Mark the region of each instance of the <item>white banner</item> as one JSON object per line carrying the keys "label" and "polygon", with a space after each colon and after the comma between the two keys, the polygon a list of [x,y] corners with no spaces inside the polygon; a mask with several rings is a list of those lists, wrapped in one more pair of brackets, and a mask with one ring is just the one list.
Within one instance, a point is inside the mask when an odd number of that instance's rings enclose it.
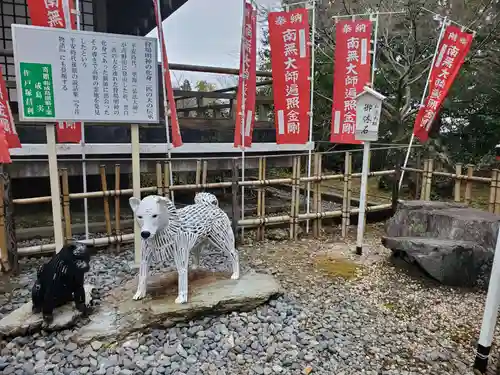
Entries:
{"label": "white banner", "polygon": [[19,25],[13,24],[12,29],[13,45],[20,120],[36,122],[59,121],[117,122],[132,123],[159,123],[158,71],[157,40],[151,38]]}

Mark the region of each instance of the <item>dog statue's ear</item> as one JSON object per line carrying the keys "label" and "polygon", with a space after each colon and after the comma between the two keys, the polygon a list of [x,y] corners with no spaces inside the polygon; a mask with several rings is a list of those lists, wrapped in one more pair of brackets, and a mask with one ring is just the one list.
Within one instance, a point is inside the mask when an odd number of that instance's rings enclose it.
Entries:
{"label": "dog statue's ear", "polygon": [[161,209],[165,211],[168,211],[168,201],[164,197],[158,196],[156,199],[157,202]]}
{"label": "dog statue's ear", "polygon": [[137,209],[140,204],[140,199],[139,199],[135,197],[131,197],[130,199],[129,197],[129,204],[133,212],[135,213]]}

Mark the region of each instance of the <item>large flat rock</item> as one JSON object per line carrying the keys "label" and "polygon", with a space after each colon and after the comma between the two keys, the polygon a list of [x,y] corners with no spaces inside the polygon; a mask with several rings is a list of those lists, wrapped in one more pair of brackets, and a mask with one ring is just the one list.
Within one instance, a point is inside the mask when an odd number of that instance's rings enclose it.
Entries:
{"label": "large flat rock", "polygon": [[[52,323],[48,325],[44,323],[42,314],[33,314],[32,309],[32,302],[30,301],[12,312],[0,320],[0,336],[18,336],[32,333],[43,329],[49,331],[62,330],[70,327],[74,325],[81,314],[75,307],[74,303],[63,306],[55,309],[53,313],[54,319]],[[92,295],[93,285],[85,285],[86,299],[88,305],[92,299]]]}
{"label": "large flat rock", "polygon": [[86,343],[97,338],[109,340],[122,338],[132,332],[153,326],[168,327],[178,322],[187,321],[202,316],[226,313],[233,311],[249,311],[266,302],[271,298],[282,293],[278,283],[272,275],[256,273],[249,273],[244,275],[238,280],[231,280],[229,273],[218,273],[201,270],[189,271],[189,291],[188,304],[178,304],[174,302],[177,295],[177,273],[173,272],[164,275],[151,277],[148,281],[148,296],[144,299],[136,302],[132,298],[137,288],[137,278],[114,290],[102,300],[102,304],[98,311],[90,317],[91,323],[81,328],[73,335],[73,340],[79,343]]}
{"label": "large flat rock", "polygon": [[500,221],[500,216],[480,210],[468,207],[460,203],[425,201],[404,201],[399,204],[398,209],[394,215],[386,224],[386,236],[391,237],[422,237],[438,239],[465,241],[472,241],[492,252],[495,247]]}
{"label": "large flat rock", "polygon": [[402,251],[404,259],[419,266],[431,277],[445,285],[456,286],[474,286],[485,271],[485,266],[489,265],[493,257],[493,253],[474,242],[470,241],[451,240],[416,237],[382,237],[382,244],[397,254]]}

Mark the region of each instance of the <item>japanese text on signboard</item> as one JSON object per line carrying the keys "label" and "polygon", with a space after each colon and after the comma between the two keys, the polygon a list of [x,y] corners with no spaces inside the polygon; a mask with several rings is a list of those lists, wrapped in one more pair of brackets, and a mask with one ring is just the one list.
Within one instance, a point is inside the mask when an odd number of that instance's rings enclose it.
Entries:
{"label": "japanese text on signboard", "polygon": [[309,38],[309,26],[307,9],[299,8],[288,12],[273,12],[269,14],[269,34],[271,50],[271,57],[273,80],[273,91],[275,108],[276,138],[278,144],[304,144],[308,141],[309,133],[310,87],[310,61]]}
{"label": "japanese text on signboard", "polygon": [[333,95],[332,118],[332,125],[330,141],[334,143],[344,143],[355,144],[360,142],[355,139],[356,109],[356,96],[362,92],[364,86],[370,84],[371,69],[370,60],[370,42],[372,27],[371,21],[362,20],[358,21],[350,21],[339,21],[336,26],[336,38],[334,84]]}

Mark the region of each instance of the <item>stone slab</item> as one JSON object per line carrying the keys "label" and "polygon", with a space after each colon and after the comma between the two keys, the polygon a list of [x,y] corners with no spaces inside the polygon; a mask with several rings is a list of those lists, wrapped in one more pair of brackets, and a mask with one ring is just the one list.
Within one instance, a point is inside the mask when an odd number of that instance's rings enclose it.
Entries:
{"label": "stone slab", "polygon": [[[54,318],[53,322],[48,325],[44,323],[42,314],[34,314],[32,311],[32,302],[29,301],[0,320],[0,336],[18,336],[28,334],[42,330],[53,331],[65,329],[74,325],[81,313],[75,308],[74,303],[70,304],[54,309],[53,314]],[[85,285],[86,305],[90,304],[92,297],[93,285]]]}
{"label": "stone slab", "polygon": [[178,322],[187,321],[203,316],[220,314],[235,311],[249,311],[268,301],[269,299],[282,293],[280,286],[272,275],[256,273],[249,273],[244,275],[238,280],[230,280],[230,273],[219,273],[201,270],[189,270],[189,291],[188,304],[178,304],[174,302],[177,295],[177,273],[173,272],[163,275],[151,277],[148,281],[148,296],[142,300],[135,302],[132,298],[136,290],[137,278],[114,290],[102,300],[102,305],[90,318],[90,323],[80,328],[73,336],[71,340],[83,344],[95,339],[113,340],[122,338],[133,332],[150,327],[169,327]]}

